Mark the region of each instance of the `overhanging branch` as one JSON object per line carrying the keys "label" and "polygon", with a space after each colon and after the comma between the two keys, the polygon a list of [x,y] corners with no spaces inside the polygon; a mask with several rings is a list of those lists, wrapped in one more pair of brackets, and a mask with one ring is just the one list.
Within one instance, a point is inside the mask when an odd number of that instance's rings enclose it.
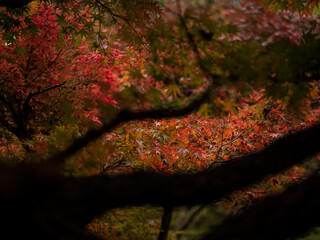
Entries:
{"label": "overhanging branch", "polygon": [[[32,236],[36,233],[44,239],[61,239],[66,236],[70,239],[81,239],[78,234],[72,238],[69,231],[80,232],[88,222],[108,209],[118,207],[147,204],[167,206],[194,205],[201,203],[208,203],[220,198],[233,191],[261,179],[267,175],[287,168],[320,151],[320,124],[307,129],[281,138],[262,150],[241,158],[235,159],[221,166],[206,172],[196,174],[169,176],[152,173],[138,173],[129,175],[107,176],[95,176],[83,178],[70,178],[59,176],[59,169],[47,162],[40,164],[10,168],[0,167],[1,180],[0,185],[0,208],[3,220],[1,224],[5,230],[18,237],[27,236]],[[298,199],[288,203],[292,209],[300,201],[307,206],[311,206],[308,211],[313,211],[314,199],[317,205],[320,200],[316,189],[320,184],[320,179],[314,181],[310,181],[306,188],[302,187],[298,189]],[[12,227],[13,220],[26,231],[9,231]],[[278,201],[273,201],[267,211],[273,207],[277,208]],[[319,212],[318,206],[315,206],[315,214]],[[303,221],[302,216],[304,209],[298,217]],[[274,214],[267,219],[274,220]],[[48,232],[44,229],[53,229]],[[305,230],[305,225],[301,228]],[[260,233],[262,236],[265,232]]]}
{"label": "overhanging branch", "polygon": [[319,192],[320,186],[320,175],[309,179],[297,186],[290,188],[278,196],[268,198],[256,206],[240,215],[227,219],[224,223],[213,228],[209,234],[201,240],[205,240],[246,239],[257,239],[261,240],[278,239],[287,239],[304,233],[312,227],[320,224],[320,220],[319,216],[320,212],[320,196]]}
{"label": "overhanging branch", "polygon": [[103,213],[106,209],[131,205],[138,205],[149,204],[167,206],[192,205],[203,203],[208,203],[220,198],[236,190],[246,186],[261,179],[269,174],[278,172],[300,162],[307,157],[320,152],[320,124],[305,130],[289,135],[279,139],[261,151],[253,153],[247,156],[232,160],[225,164],[209,171],[196,174],[170,176],[153,173],[138,173],[130,175],[106,176],[96,176],[79,179],[68,179],[60,190],[60,196],[67,197],[63,201],[75,204],[75,208],[87,209],[87,212],[81,216],[77,216],[84,222],[89,221],[95,216]]}

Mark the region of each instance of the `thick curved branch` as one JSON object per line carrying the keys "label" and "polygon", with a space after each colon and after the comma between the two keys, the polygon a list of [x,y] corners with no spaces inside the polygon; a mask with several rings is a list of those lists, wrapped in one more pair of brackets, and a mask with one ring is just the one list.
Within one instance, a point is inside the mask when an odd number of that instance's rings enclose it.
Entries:
{"label": "thick curved branch", "polygon": [[[2,225],[5,230],[20,237],[25,236],[32,236],[36,233],[44,239],[61,239],[66,236],[70,239],[81,239],[78,234],[83,230],[85,225],[95,217],[102,214],[106,210],[111,208],[132,205],[152,204],[171,207],[181,205],[195,205],[201,203],[208,203],[220,198],[233,191],[256,181],[271,173],[275,173],[301,161],[305,158],[320,151],[320,124],[308,129],[286,136],[276,141],[263,150],[238,159],[231,160],[230,162],[206,172],[196,174],[169,176],[152,173],[138,173],[130,175],[106,176],[101,175],[83,178],[69,178],[60,176],[58,165],[51,165],[47,162],[40,164],[10,168],[0,167],[1,180],[0,185],[0,208],[2,215]],[[320,183],[319,179],[298,189],[298,200],[311,206],[308,211],[313,211],[318,215],[318,198],[317,187]],[[12,227],[12,222],[16,222],[20,226],[24,227],[23,231],[9,231]],[[278,201],[273,201],[269,208],[277,207]],[[296,200],[292,200],[292,209]],[[311,210],[314,204],[316,203],[315,209]],[[313,203],[313,193],[316,198]],[[304,217],[302,209],[300,216]],[[273,220],[274,215],[269,218]]]}
{"label": "thick curved branch", "polygon": [[153,173],[138,173],[130,175],[106,176],[96,176],[79,179],[68,179],[61,188],[59,195],[67,198],[62,201],[73,203],[76,208],[86,209],[86,213],[78,217],[78,221],[88,222],[95,216],[101,214],[108,208],[120,207],[130,205],[136,205],[149,204],[167,206],[192,205],[203,203],[208,203],[220,198],[236,190],[246,186],[261,179],[269,174],[278,172],[300,162],[307,157],[320,152],[320,124],[306,130],[295,133],[279,139],[261,151],[253,153],[247,156],[232,160],[225,164],[206,172],[191,175],[183,175],[169,176]]}
{"label": "thick curved branch", "polygon": [[269,240],[270,239],[285,239],[303,234],[312,227],[320,224],[320,220],[319,216],[320,212],[320,196],[319,192],[320,186],[320,175],[309,179],[297,186],[290,188],[278,196],[268,198],[256,206],[240,215],[229,219],[224,222],[224,224],[214,227],[209,234],[202,239],[202,240],[249,239]]}

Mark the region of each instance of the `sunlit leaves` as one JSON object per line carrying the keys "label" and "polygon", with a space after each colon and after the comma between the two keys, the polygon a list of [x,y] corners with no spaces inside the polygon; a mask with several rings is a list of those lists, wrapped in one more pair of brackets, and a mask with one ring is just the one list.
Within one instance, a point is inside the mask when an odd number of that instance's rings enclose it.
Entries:
{"label": "sunlit leaves", "polygon": [[[119,155],[123,157],[130,155],[128,159],[132,164],[130,168],[150,168],[167,173],[171,173],[187,171],[193,171],[200,168],[206,168],[220,161],[224,161],[229,159],[261,148],[274,139],[274,136],[279,136],[289,131],[295,126],[300,128],[300,122],[285,112],[281,106],[277,107],[271,107],[271,110],[267,110],[268,101],[262,98],[262,93],[256,93],[243,100],[248,103],[238,109],[237,113],[231,114],[222,119],[206,117],[202,117],[198,115],[192,115],[185,118],[170,120],[137,122],[128,124],[121,131],[121,127],[112,138],[119,143],[119,149],[115,152],[110,154],[111,158],[120,159]],[[317,110],[311,110],[308,114],[317,115]]]}

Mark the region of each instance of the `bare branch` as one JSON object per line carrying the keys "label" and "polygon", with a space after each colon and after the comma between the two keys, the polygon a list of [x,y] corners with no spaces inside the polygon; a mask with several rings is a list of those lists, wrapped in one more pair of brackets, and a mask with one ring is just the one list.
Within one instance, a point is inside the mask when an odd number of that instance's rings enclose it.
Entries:
{"label": "bare branch", "polygon": [[124,162],[125,164],[125,158],[120,158],[120,159],[116,161],[109,164],[108,163],[103,166],[101,170],[101,172],[102,174],[114,169],[118,168],[123,165]]}
{"label": "bare branch", "polygon": [[65,80],[64,82],[54,85],[38,91],[29,93],[29,96],[33,97],[34,96],[39,95],[43,93],[47,92],[56,88],[58,88],[62,86],[67,82]]}
{"label": "bare branch", "polygon": [[150,51],[146,45],[142,37],[138,31],[133,27],[128,18],[125,18],[124,16],[114,13],[107,5],[103,4],[100,0],[96,0],[96,2],[102,6],[102,7],[106,9],[109,14],[110,12],[110,14],[114,21],[118,23],[117,17],[118,18],[122,20],[128,25],[130,29],[132,29],[137,36],[141,42],[144,48],[149,52],[151,52]]}
{"label": "bare branch", "polygon": [[128,19],[121,15],[114,13],[109,6],[106,5],[99,0],[96,0],[97,3],[101,6],[107,10],[107,12],[109,12],[113,18],[114,17],[119,18],[125,21],[128,21]]}
{"label": "bare branch", "polygon": [[62,83],[54,85],[38,91],[34,92],[30,92],[25,100],[23,104],[22,109],[20,113],[21,115],[21,119],[26,128],[26,126],[28,122],[29,114],[29,107],[30,102],[34,96],[36,96],[49,91],[63,86],[66,82],[62,82]]}
{"label": "bare branch", "polygon": [[23,105],[22,112],[26,111],[26,110],[29,106],[30,100],[31,102],[32,97],[36,96],[49,91],[63,86],[66,82],[67,81],[63,82],[59,84],[53,85],[44,89],[34,92],[30,92],[27,97]]}

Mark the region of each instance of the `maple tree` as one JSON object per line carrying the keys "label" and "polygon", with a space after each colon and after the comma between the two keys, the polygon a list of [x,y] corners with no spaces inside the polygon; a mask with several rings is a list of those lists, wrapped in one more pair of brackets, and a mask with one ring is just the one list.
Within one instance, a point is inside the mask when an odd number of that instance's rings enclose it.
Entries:
{"label": "maple tree", "polygon": [[[163,174],[180,174],[193,173],[226,163],[231,159],[262,148],[284,133],[303,128],[319,120],[319,109],[309,109],[304,118],[297,118],[287,113],[279,106],[272,109],[267,113],[263,110],[270,100],[262,98],[262,91],[245,98],[241,108],[237,113],[230,114],[220,119],[193,115],[181,119],[135,122],[128,124],[106,136],[109,146],[116,146],[106,159],[96,166],[105,173],[111,174],[145,170],[159,172]],[[275,191],[280,191],[284,186],[296,183],[305,177],[306,172],[304,168],[297,167],[287,171],[284,175],[269,177],[270,181],[265,181],[264,185],[257,185],[235,193],[230,199],[223,200],[218,204],[235,212],[242,205],[254,204],[267,195]],[[252,101],[257,103],[249,106]],[[109,229],[109,235],[113,230]]]}
{"label": "maple tree", "polygon": [[[37,35],[31,37],[27,36],[17,39],[14,44],[9,44],[2,40],[1,45],[1,96],[1,122],[5,129],[19,138],[26,150],[32,150],[27,140],[32,140],[34,136],[40,133],[48,134],[57,124],[63,124],[66,112],[70,118],[72,114],[81,114],[97,120],[92,107],[86,107],[86,100],[91,100],[93,106],[98,102],[108,104],[115,104],[110,95],[101,89],[110,89],[115,83],[117,66],[111,64],[116,60],[118,52],[111,52],[106,56],[90,51],[88,43],[81,42],[77,44],[73,43],[73,39],[69,35],[59,36],[60,27],[56,23],[56,13],[52,6],[41,5],[32,13],[31,18],[37,27]],[[72,113],[63,110],[72,108]],[[71,16],[69,21],[74,21]]]}
{"label": "maple tree", "polygon": [[[108,209],[130,205],[154,204],[170,209],[177,206],[207,203],[218,200],[236,190],[243,189],[233,194],[259,200],[265,194],[260,187],[249,185],[288,168],[319,152],[319,119],[318,50],[319,46],[317,18],[300,21],[296,16],[274,14],[251,2],[237,10],[222,10],[223,19],[212,18],[211,11],[178,1],[174,6],[163,1],[161,6],[152,1],[136,1],[129,7],[129,1],[61,1],[38,5],[34,8],[15,2],[0,1],[0,5],[18,9],[1,9],[2,17],[7,16],[8,24],[2,21],[1,64],[1,123],[4,139],[8,140],[7,131],[19,138],[26,149],[45,154],[40,163],[1,167],[1,207],[3,211],[2,224],[14,239],[23,235],[46,238],[95,239],[83,233],[84,225]],[[204,239],[233,237],[229,230],[232,225],[238,238],[270,239],[265,230],[270,227],[282,237],[299,234],[318,223],[314,218],[320,209],[315,203],[319,198],[312,193],[319,183],[319,177],[314,175],[298,185],[268,200],[211,231]],[[281,180],[283,184],[298,184],[298,178],[305,178],[303,167],[289,170]],[[89,34],[90,30],[98,30],[97,39],[91,45],[80,36]],[[107,31],[115,31],[129,46],[106,37],[114,34]],[[103,30],[101,25],[109,14],[110,23],[116,23],[111,29]],[[15,232],[9,222],[17,222],[23,231]],[[65,136],[68,128],[74,138],[75,132],[80,136],[73,140]],[[278,176],[273,175],[269,184],[279,185]],[[195,114],[180,118],[199,108],[200,115]],[[302,8],[294,7],[290,10],[303,12]],[[296,198],[294,206],[286,202]],[[293,134],[278,138],[289,131]],[[280,212],[284,218],[274,217]],[[25,156],[38,160],[32,154]],[[256,91],[243,86],[260,89]],[[255,211],[262,212],[258,218]],[[294,212],[299,220],[291,216]],[[230,21],[236,22],[237,28]]]}

